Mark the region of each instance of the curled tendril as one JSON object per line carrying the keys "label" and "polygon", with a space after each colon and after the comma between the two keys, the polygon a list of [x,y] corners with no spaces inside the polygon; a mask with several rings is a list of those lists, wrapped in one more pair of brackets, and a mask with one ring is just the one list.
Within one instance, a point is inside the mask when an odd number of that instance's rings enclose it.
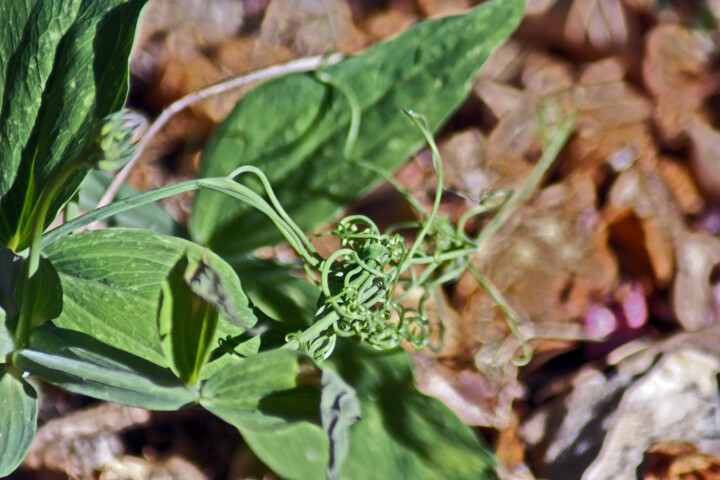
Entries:
{"label": "curled tendril", "polygon": [[[403,112],[416,124],[428,143],[433,155],[433,165],[437,175],[437,190],[430,212],[426,212],[413,196],[385,172],[370,163],[350,158],[359,125],[359,111],[356,100],[343,86],[326,75],[320,75],[320,80],[338,89],[347,97],[353,111],[352,124],[344,150],[346,160],[380,175],[390,182],[419,214],[419,221],[393,225],[383,234],[370,218],[362,215],[350,215],[341,220],[331,234],[339,238],[341,248],[325,259],[321,259],[307,242],[303,243],[302,234],[297,228],[288,236],[302,248],[296,248],[303,258],[306,270],[319,274],[320,297],[313,325],[304,331],[289,336],[287,348],[296,348],[305,351],[319,361],[327,358],[332,352],[338,337],[353,337],[378,349],[391,349],[406,341],[418,349],[428,346],[437,351],[442,345],[443,323],[439,321],[440,345],[431,343],[433,326],[428,317],[425,306],[434,288],[455,280],[468,269],[493,297],[506,316],[510,329],[519,341],[521,352],[513,361],[518,365],[528,364],[532,354],[528,341],[519,327],[518,316],[497,290],[472,264],[470,259],[536,185],[571,133],[574,120],[565,121],[553,136],[537,166],[518,192],[504,191],[484,195],[475,206],[463,214],[456,225],[438,212],[444,186],[441,158],[427,122],[422,116],[410,111]],[[476,238],[469,237],[465,231],[469,219],[499,208],[496,216]],[[281,217],[276,223],[294,225],[271,195],[271,202]],[[418,288],[424,291],[415,305],[408,306],[410,292]],[[414,239],[408,247],[401,231],[414,232]],[[265,185],[270,196],[269,185]]]}

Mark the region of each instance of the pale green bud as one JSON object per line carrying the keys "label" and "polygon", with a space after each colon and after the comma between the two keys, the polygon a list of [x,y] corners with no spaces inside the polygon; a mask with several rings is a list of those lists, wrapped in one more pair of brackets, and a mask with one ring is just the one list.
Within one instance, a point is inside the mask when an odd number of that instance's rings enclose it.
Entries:
{"label": "pale green bud", "polygon": [[106,116],[98,131],[95,143],[95,151],[92,155],[91,161],[100,169],[110,171],[120,169],[132,159],[140,142],[148,126],[148,120],[143,114],[127,109],[123,109]]}

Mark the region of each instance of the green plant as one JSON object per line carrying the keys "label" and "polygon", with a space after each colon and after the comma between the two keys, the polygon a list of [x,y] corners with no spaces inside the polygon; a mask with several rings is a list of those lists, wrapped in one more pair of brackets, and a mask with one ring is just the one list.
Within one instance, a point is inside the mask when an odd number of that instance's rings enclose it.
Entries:
{"label": "green plant", "polygon": [[[509,195],[489,196],[454,226],[437,212],[443,190],[442,167],[432,134],[464,99],[474,75],[491,52],[516,27],[525,6],[521,0],[495,0],[462,15],[423,22],[360,55],[271,80],[247,94],[209,140],[199,179],[135,195],[126,187],[120,199],[42,233],[88,178],[79,194],[81,204],[102,179],[93,167],[116,168],[134,155],[131,140],[136,128],[119,112],[127,91],[127,60],[138,15],[145,0],[25,1],[0,5],[0,61],[0,89],[4,98],[0,112],[0,243],[0,452],[0,476],[15,470],[34,436],[38,401],[33,378],[100,399],[159,410],[173,410],[197,404],[237,427],[257,454],[280,475],[289,478],[491,478],[494,460],[469,429],[438,401],[415,391],[407,355],[398,347],[404,340],[421,349],[430,342],[430,325],[423,305],[435,287],[458,277],[481,240],[466,237],[463,224],[471,216],[499,207]],[[432,211],[426,212],[406,193],[421,219],[382,233],[368,217],[345,217],[330,234],[340,237],[342,249],[322,259],[304,233],[330,219],[427,142],[432,149],[439,183]],[[174,221],[151,202],[189,190],[197,190],[189,227],[191,241],[176,236]],[[284,239],[298,253],[309,279],[291,275],[292,266],[257,261],[251,251]],[[554,129],[537,172],[544,171],[570,133],[567,122]],[[72,233],[102,218],[156,229],[118,227]],[[411,308],[402,300],[416,287],[424,291],[418,304]],[[510,197],[499,214],[500,219],[528,192]]]}

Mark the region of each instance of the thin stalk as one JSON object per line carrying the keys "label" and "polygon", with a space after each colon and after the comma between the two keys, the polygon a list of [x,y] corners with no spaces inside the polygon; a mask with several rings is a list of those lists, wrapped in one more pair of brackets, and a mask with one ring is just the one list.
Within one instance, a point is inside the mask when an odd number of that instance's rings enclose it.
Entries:
{"label": "thin stalk", "polygon": [[525,336],[520,330],[518,315],[491,281],[478,269],[472,263],[468,263],[468,270],[488,293],[502,310],[506,318],[508,326],[513,334],[518,340],[523,351],[522,356],[514,359],[513,362],[518,366],[523,366],[528,364],[532,357],[532,351]]}
{"label": "thin stalk", "polygon": [[233,77],[192,93],[174,102],[166,108],[162,112],[152,124],[138,145],[137,149],[130,162],[123,167],[116,175],[99,201],[97,206],[102,207],[111,203],[121,185],[139,160],[149,143],[172,117],[189,106],[213,96],[224,93],[250,83],[268,79],[295,72],[312,71],[324,64],[330,64],[338,62],[342,57],[339,53],[328,56],[316,56],[298,59],[252,72]]}
{"label": "thin stalk", "polygon": [[[416,124],[425,138],[431,149],[433,158],[433,165],[437,173],[438,186],[432,208],[430,213],[424,221],[422,228],[408,252],[406,263],[411,262],[415,253],[430,229],[433,220],[439,208],[442,197],[443,173],[440,154],[427,124],[420,121],[425,119],[421,116],[411,111],[406,110],[404,111]],[[399,270],[404,271],[408,266],[403,264]]]}
{"label": "thin stalk", "polygon": [[531,193],[534,191],[545,173],[555,160],[567,141],[573,131],[575,123],[574,117],[559,127],[557,134],[553,135],[544,151],[542,156],[520,189],[508,199],[493,218],[482,230],[475,240],[479,250],[483,247],[485,242],[497,232],[527,197]]}
{"label": "thin stalk", "polygon": [[272,206],[253,190],[226,177],[191,180],[145,192],[94,210],[79,217],[48,232],[42,240],[41,245],[45,245],[71,233],[77,229],[92,223],[140,206],[160,200],[174,195],[203,188],[213,190],[237,198],[264,213],[279,229],[289,243],[306,262],[312,266],[319,265],[319,260],[313,255],[313,251],[309,251],[305,248],[304,235],[298,235],[299,227],[276,211]]}

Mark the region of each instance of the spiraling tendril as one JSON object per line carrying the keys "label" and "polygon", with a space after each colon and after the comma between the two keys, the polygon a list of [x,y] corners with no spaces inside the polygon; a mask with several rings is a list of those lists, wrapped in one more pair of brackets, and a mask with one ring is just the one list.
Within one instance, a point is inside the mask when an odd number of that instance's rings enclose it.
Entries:
{"label": "spiraling tendril", "polygon": [[[286,347],[299,349],[311,355],[318,361],[324,360],[332,353],[338,337],[352,337],[379,350],[393,349],[406,341],[418,350],[428,346],[437,350],[441,346],[431,345],[432,323],[427,314],[426,304],[433,289],[442,284],[456,280],[470,265],[471,255],[477,252],[477,242],[465,234],[465,225],[470,218],[501,206],[509,196],[508,192],[501,192],[485,197],[465,214],[455,227],[447,217],[438,214],[438,209],[443,191],[441,162],[438,150],[424,118],[411,112],[405,112],[417,125],[431,148],[438,184],[432,209],[429,213],[401,186],[391,179],[387,178],[419,213],[419,221],[393,225],[383,234],[370,218],[362,215],[353,215],[343,218],[329,234],[340,238],[340,249],[318,263],[306,262],[306,269],[318,273],[321,292],[313,325],[305,331],[288,335]],[[409,294],[419,288],[422,292],[415,305],[409,306]],[[406,238],[414,238],[410,245],[406,247]],[[358,162],[362,166],[378,171],[372,166]],[[504,313],[512,315],[508,307]]]}

